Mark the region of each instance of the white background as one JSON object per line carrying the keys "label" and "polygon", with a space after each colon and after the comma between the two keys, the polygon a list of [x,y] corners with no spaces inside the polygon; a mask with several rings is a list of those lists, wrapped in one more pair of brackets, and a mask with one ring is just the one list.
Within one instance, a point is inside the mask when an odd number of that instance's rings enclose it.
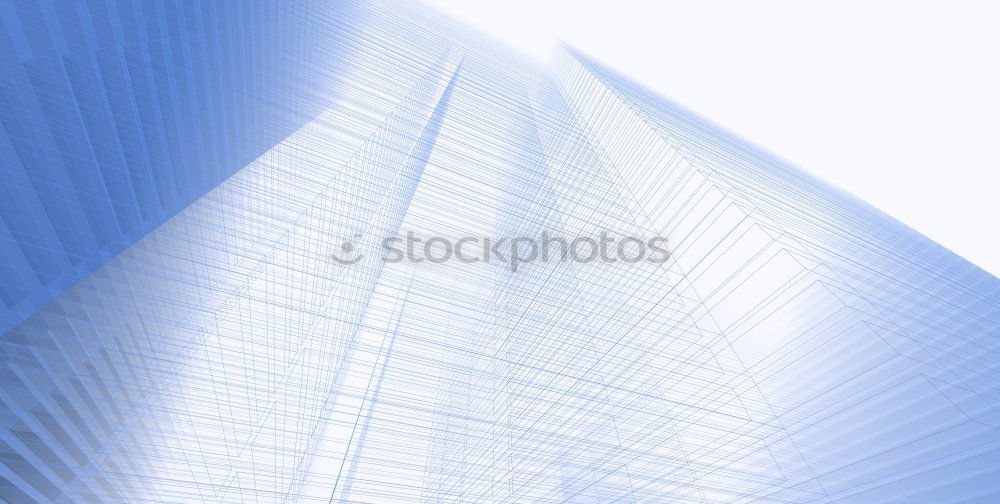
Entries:
{"label": "white background", "polygon": [[547,61],[557,39],[566,42],[740,136],[867,201],[995,275],[1000,274],[1000,82],[1000,3],[946,2],[801,2],[785,1],[741,2],[646,2],[630,0],[580,1],[506,0],[502,1],[428,0],[428,4],[541,61]]}

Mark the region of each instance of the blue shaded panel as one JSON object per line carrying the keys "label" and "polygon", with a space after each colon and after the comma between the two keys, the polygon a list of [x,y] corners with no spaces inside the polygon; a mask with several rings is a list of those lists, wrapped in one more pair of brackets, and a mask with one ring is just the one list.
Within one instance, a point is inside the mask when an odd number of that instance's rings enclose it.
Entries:
{"label": "blue shaded panel", "polygon": [[[0,332],[15,324],[215,186],[324,109],[331,82],[323,77],[337,68],[337,31],[320,23],[302,23],[303,18],[336,19],[342,7],[326,3],[294,9],[281,9],[278,2],[142,1],[17,1],[0,6],[4,25],[0,46],[0,120],[3,129],[0,152],[4,177],[0,189],[0,211],[9,239],[2,242]],[[315,91],[319,99],[299,99],[302,88]]]}

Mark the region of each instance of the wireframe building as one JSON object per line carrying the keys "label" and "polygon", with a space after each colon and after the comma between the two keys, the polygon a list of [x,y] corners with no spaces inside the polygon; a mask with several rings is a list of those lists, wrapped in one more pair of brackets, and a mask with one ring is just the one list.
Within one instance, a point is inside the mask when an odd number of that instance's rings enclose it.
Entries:
{"label": "wireframe building", "polygon": [[[208,503],[452,502],[901,503],[992,502],[1000,501],[1000,281],[876,209],[735,138],[569,47],[552,66],[541,66],[420,6],[401,2],[11,1],[0,4],[0,98],[0,263],[0,500],[13,503],[197,502]],[[664,236],[670,253],[666,262],[531,261],[514,268],[496,261],[386,261],[383,239],[404,232],[454,243],[465,237]]]}

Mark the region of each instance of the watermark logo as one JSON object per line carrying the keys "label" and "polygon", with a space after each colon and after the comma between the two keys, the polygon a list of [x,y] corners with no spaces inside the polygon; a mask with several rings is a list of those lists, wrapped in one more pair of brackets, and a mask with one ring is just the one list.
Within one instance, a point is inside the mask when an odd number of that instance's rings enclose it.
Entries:
{"label": "watermark logo", "polygon": [[[670,257],[664,237],[641,238],[633,236],[618,236],[603,232],[596,237],[588,236],[567,237],[554,235],[544,232],[537,236],[507,237],[498,238],[492,237],[468,236],[457,238],[449,238],[441,236],[421,237],[411,231],[403,235],[389,236],[380,241],[381,250],[375,250],[385,263],[440,263],[455,261],[469,264],[482,262],[503,264],[513,272],[517,272],[524,264],[536,262],[612,263],[633,264],[643,262],[659,264],[665,263]],[[341,243],[329,256],[337,264],[347,266],[356,264],[366,257],[358,243],[362,236],[359,232]]]}
{"label": "watermark logo", "polygon": [[360,261],[363,257],[363,255],[356,245],[355,241],[363,236],[359,233],[355,233],[351,239],[342,241],[339,250],[330,254],[330,258],[337,263],[343,265],[353,265]]}

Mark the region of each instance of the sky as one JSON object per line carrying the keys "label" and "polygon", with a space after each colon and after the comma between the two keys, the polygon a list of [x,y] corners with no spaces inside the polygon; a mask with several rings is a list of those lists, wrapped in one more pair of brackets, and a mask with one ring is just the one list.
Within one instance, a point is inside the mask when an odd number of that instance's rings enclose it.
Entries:
{"label": "sky", "polygon": [[510,0],[427,0],[427,4],[540,61],[548,61],[560,39],[773,154],[870,203],[996,276],[1000,271],[1000,115],[1000,3],[855,1],[820,3],[787,1],[729,2]]}

